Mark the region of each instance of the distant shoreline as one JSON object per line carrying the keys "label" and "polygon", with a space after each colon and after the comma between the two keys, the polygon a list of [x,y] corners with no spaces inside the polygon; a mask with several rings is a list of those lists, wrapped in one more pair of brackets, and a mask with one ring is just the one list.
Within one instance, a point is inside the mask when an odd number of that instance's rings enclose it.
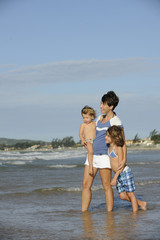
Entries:
{"label": "distant shoreline", "polygon": [[[75,146],[73,147],[56,148],[53,148],[55,149],[49,148],[48,149],[46,148],[30,149],[20,149],[22,150],[18,149],[11,150],[7,149],[9,150],[0,150],[0,152],[36,152],[40,151],[47,152],[53,152],[58,150],[59,151],[64,151],[77,149],[81,150],[79,149],[84,149],[84,147],[82,146]],[[160,150],[160,144],[156,144],[158,145],[147,146],[143,146],[141,145],[137,146],[131,145],[127,146],[127,150],[139,151],[144,150],[142,151],[147,151],[151,150],[156,151]]]}
{"label": "distant shoreline", "polygon": [[130,150],[160,150],[160,145],[145,146],[140,146],[142,145],[138,146],[127,146],[127,149]]}

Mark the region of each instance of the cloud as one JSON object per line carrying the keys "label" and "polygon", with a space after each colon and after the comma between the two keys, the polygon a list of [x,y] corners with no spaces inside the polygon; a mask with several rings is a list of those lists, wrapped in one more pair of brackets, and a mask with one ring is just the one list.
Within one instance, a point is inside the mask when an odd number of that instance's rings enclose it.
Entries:
{"label": "cloud", "polygon": [[[108,80],[115,78],[108,86],[116,91],[123,91],[127,84],[119,81],[120,77],[127,76],[132,77],[136,74],[146,75],[150,73],[150,75],[153,74],[160,69],[159,63],[159,59],[139,58],[131,58],[127,59],[103,60],[96,60],[72,61],[49,63],[31,66],[22,67],[18,68],[14,65],[0,65],[0,105],[1,109],[6,108],[29,106],[47,106],[63,108],[64,105],[73,108],[73,102],[81,107],[87,103],[93,106],[96,104],[97,98],[100,102],[101,95],[106,87],[102,81],[104,80]],[[127,91],[133,90],[133,85],[130,81]],[[78,83],[82,83],[81,90],[76,88]],[[91,81],[96,81],[93,89],[90,85]],[[89,90],[83,91],[84,88],[88,88],[91,87]],[[96,102],[93,90],[96,92]],[[139,84],[140,78],[138,78],[137,84]],[[62,92],[63,88],[67,88]],[[119,87],[123,85],[122,89]]]}
{"label": "cloud", "polygon": [[101,60],[68,61],[64,62],[47,63],[38,65],[17,68],[13,66],[12,70],[8,70],[7,72],[0,74],[0,83],[11,84],[13,85],[18,84],[32,84],[32,85],[61,82],[68,82],[102,80],[106,80],[112,78],[125,76],[129,75],[138,74],[144,75],[149,72],[154,70],[158,70],[160,67],[159,59],[141,58],[129,58],[127,59]]}

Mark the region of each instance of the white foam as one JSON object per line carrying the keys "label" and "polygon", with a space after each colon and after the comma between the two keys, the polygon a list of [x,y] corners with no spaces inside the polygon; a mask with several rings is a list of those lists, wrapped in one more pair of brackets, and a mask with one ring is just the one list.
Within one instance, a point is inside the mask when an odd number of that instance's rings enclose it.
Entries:
{"label": "white foam", "polygon": [[78,166],[76,165],[51,165],[47,167],[51,168],[74,168]]}
{"label": "white foam", "polygon": [[9,164],[16,165],[25,165],[27,163],[23,161],[12,161],[14,162],[9,162]]}
{"label": "white foam", "polygon": [[136,185],[142,186],[147,185],[156,184],[160,184],[160,180],[159,179],[155,179],[153,180],[149,180],[140,182],[136,182]]}
{"label": "white foam", "polygon": [[[73,187],[61,187],[45,188],[33,190],[35,191],[33,192],[46,193],[52,192],[50,193],[55,192],[80,192],[82,191],[82,187],[80,186],[75,186]],[[101,185],[96,185],[98,186],[93,186],[92,189],[92,191],[96,191],[104,189],[103,188],[103,186]]]}
{"label": "white foam", "polygon": [[155,165],[153,164],[157,165],[160,164],[160,162],[148,162],[144,161],[146,162],[131,162],[127,164],[130,165]]}

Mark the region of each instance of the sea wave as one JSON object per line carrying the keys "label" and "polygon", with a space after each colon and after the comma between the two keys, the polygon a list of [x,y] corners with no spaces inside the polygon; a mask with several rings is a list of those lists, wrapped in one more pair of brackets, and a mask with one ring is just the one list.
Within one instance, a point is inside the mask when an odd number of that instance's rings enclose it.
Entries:
{"label": "sea wave", "polygon": [[0,166],[4,168],[14,165],[12,166],[29,166],[30,168],[31,169],[36,167],[37,169],[40,168],[47,168],[55,170],[58,169],[66,169],[79,168],[83,168],[84,166],[84,164],[57,164],[53,165],[52,163],[52,165],[44,164],[34,164],[34,161],[25,161],[19,160],[15,161],[15,160],[13,161],[9,160],[11,161],[0,162]]}
{"label": "sea wave", "polygon": [[[55,187],[51,188],[42,188],[34,190],[35,193],[45,194],[49,194],[61,192],[61,193],[65,192],[63,193],[68,192],[80,192],[82,191],[82,187]],[[98,185],[96,186],[92,186],[92,191],[96,191],[104,189],[103,188],[103,186],[102,185]]]}
{"label": "sea wave", "polygon": [[43,194],[49,194],[49,193],[51,194],[57,192],[78,192],[82,191],[82,188],[80,187],[56,187],[52,188],[44,188],[38,189],[33,192]]}
{"label": "sea wave", "polygon": [[[31,196],[36,194],[41,195],[51,195],[60,194],[64,194],[68,192],[69,193],[80,193],[82,191],[82,187],[78,186],[73,186],[75,187],[59,187],[43,188],[35,189],[31,191],[27,192],[3,192],[1,189],[0,193],[1,197],[3,195],[7,195],[9,197],[14,197]],[[153,180],[139,181],[136,182],[136,186],[143,186],[147,185],[160,184],[160,179]],[[98,191],[103,190],[103,186],[100,184],[101,185],[96,185],[92,186],[92,191]],[[113,188],[114,189],[116,189],[115,185]]]}
{"label": "sea wave", "polygon": [[84,157],[86,154],[86,150],[82,149],[69,149],[65,150],[58,150],[46,152],[42,151],[28,152],[0,152],[0,161],[5,161],[12,160],[10,161],[19,160],[27,161],[31,160],[33,161],[36,160],[50,160],[67,159],[73,158]]}
{"label": "sea wave", "polygon": [[15,160],[17,161],[14,160],[10,161],[12,160],[8,161],[3,162],[5,161],[0,162],[0,164],[2,167],[6,167],[12,165],[13,165],[17,166],[15,165],[19,166],[23,165],[23,166],[28,164],[32,164],[32,161],[30,160],[26,161],[28,162],[21,160]]}
{"label": "sea wave", "polygon": [[[76,187],[59,187],[47,188],[43,188],[37,189],[33,191],[34,193],[43,194],[52,194],[56,193],[60,192],[58,193],[73,192],[80,192],[82,191],[82,187],[78,187],[74,186]],[[149,180],[136,182],[137,187],[138,185],[141,186],[153,184],[160,184],[160,179],[156,179],[152,180]],[[93,185],[92,187],[92,191],[96,191],[103,190],[103,187],[100,183],[100,185]]]}
{"label": "sea wave", "polygon": [[23,161],[12,161],[14,162],[9,162],[9,164],[16,165],[23,165],[27,164]]}
{"label": "sea wave", "polygon": [[[63,193],[61,194],[68,192],[77,193],[82,191],[82,187],[78,186],[73,186],[75,187],[59,187],[43,188],[35,189],[31,191],[27,192],[6,192],[0,191],[0,195],[7,195],[12,197],[15,196],[28,196],[36,194],[47,195],[52,195],[60,193]],[[92,191],[97,191],[103,189],[103,186],[101,185],[97,185],[99,186],[94,186],[92,187]]]}

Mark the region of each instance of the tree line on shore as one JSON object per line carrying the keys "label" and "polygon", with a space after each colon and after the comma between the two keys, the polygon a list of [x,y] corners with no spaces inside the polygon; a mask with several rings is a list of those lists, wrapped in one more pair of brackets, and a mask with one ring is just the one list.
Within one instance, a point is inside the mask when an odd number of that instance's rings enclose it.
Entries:
{"label": "tree line on shore", "polygon": [[[73,137],[71,136],[69,136],[62,139],[55,138],[50,142],[41,141],[23,140],[14,140],[8,139],[8,143],[6,138],[5,141],[1,137],[0,146],[0,150],[7,150],[5,149],[12,150],[23,150],[31,148],[32,148],[34,145],[36,149],[39,149],[50,146],[53,149],[67,147],[75,147],[80,145],[80,141],[77,143],[75,142]],[[149,136],[150,138],[154,143],[155,144],[160,144],[160,134],[155,128],[150,134]],[[140,138],[138,135],[139,134],[136,134],[133,140],[133,143],[139,143],[141,139]]]}
{"label": "tree line on shore", "polygon": [[61,139],[55,138],[50,142],[41,141],[23,140],[8,139],[4,138],[0,139],[0,150],[23,150],[32,148],[32,147],[38,150],[39,149],[44,148],[48,148],[48,146],[50,146],[54,149],[61,147],[72,147],[76,146],[76,142],[74,140],[72,136],[71,136]]}
{"label": "tree line on shore", "polygon": [[19,140],[18,142],[10,144],[7,143],[7,139],[5,143],[1,143],[0,146],[0,150],[7,150],[5,149],[12,150],[23,150],[31,147],[35,145],[37,145],[37,148],[40,148],[44,146],[45,145],[47,144],[43,141],[35,141],[25,140],[27,141],[23,140]]}
{"label": "tree line on shore", "polygon": [[[155,144],[160,144],[160,135],[156,129],[154,129],[154,130],[150,132],[149,136],[150,138],[154,143]],[[142,140],[141,139],[138,134],[139,133],[137,133],[134,138],[133,141],[133,143],[138,143]]]}

